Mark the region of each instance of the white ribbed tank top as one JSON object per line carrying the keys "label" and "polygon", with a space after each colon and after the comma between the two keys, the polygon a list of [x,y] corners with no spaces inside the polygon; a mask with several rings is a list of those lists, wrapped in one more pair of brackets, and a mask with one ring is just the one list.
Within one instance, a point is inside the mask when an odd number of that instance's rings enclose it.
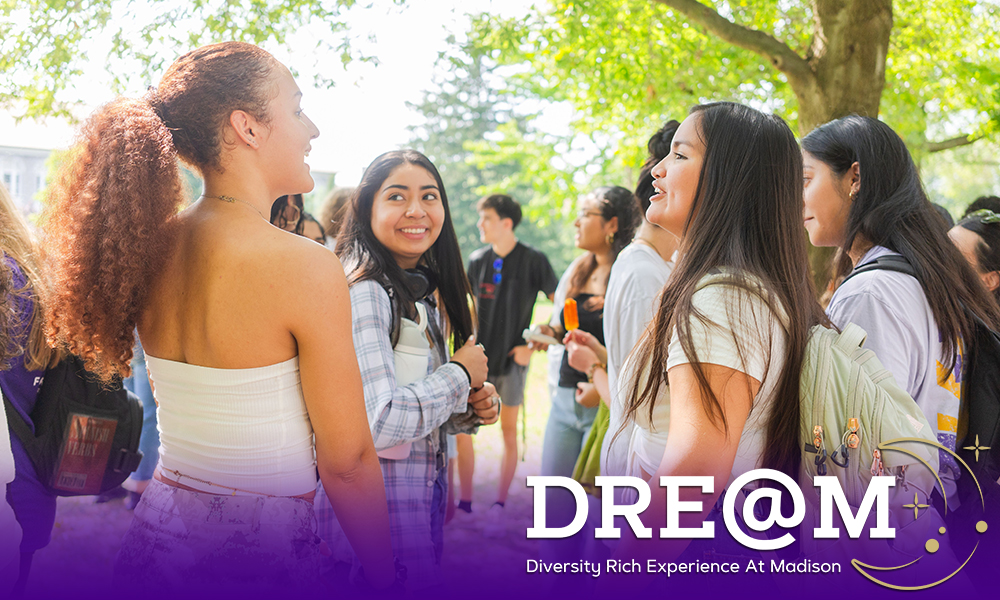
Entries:
{"label": "white ribbed tank top", "polygon": [[316,491],[317,480],[313,433],[302,393],[297,357],[269,366],[244,369],[223,369],[206,367],[157,358],[147,354],[147,368],[154,384],[160,440],[160,466],[163,477],[201,491],[225,495],[252,493],[282,496],[296,496]]}

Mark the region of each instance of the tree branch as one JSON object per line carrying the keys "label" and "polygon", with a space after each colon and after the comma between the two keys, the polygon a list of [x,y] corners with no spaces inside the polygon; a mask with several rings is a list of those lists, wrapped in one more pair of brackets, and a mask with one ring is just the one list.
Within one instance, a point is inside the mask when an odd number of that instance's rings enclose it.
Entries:
{"label": "tree branch", "polygon": [[977,137],[972,135],[963,135],[937,142],[926,142],[924,148],[926,152],[933,153],[942,151],[971,144],[979,140],[981,136]]}
{"label": "tree branch", "polygon": [[815,74],[806,60],[788,46],[767,33],[737,24],[720,15],[716,10],[696,0],[653,0],[671,8],[682,14],[695,24],[701,25],[726,42],[753,52],[767,58],[776,69],[802,84],[814,83]]}

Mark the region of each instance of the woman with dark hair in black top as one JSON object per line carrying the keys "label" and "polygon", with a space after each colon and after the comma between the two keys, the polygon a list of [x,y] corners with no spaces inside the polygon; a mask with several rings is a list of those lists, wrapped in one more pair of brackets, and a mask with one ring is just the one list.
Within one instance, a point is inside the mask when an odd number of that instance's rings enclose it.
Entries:
{"label": "woman with dark hair in black top", "polygon": [[[621,250],[631,242],[640,218],[638,201],[630,190],[617,186],[599,188],[582,198],[578,205],[575,243],[587,253],[570,266],[570,282],[566,298],[576,300],[579,329],[592,334],[604,345],[603,324],[604,299],[611,267]],[[568,356],[564,354],[560,370],[559,385],[554,391],[543,443],[541,475],[572,477],[575,464],[597,413],[600,398],[592,383],[588,382],[588,375],[569,367]],[[547,500],[547,527],[560,527],[568,524],[574,513],[574,505],[568,494],[561,490],[549,490]],[[544,560],[579,558],[574,538],[561,540],[544,540],[541,549]],[[560,339],[566,334],[566,317],[564,313],[560,319],[560,327],[542,326],[543,332]]]}

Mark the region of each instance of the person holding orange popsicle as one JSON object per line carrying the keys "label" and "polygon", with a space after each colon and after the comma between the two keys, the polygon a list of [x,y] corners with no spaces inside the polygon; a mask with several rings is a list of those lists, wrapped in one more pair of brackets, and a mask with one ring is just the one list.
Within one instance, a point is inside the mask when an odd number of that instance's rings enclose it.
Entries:
{"label": "person holding orange popsicle", "polygon": [[579,327],[579,320],[576,300],[570,298],[565,301],[564,308],[564,318],[565,328],[567,332],[575,330]]}
{"label": "person holding orange popsicle", "polygon": [[[578,204],[578,216],[574,223],[576,229],[575,244],[586,253],[574,261],[563,277],[560,288],[566,289],[565,302],[555,313],[550,324],[541,327],[542,332],[567,343],[566,332],[579,329],[594,336],[604,345],[603,324],[604,297],[612,265],[621,250],[630,243],[640,219],[639,204],[632,192],[621,187],[602,187],[583,197]],[[543,442],[541,475],[572,477],[575,464],[597,413],[600,397],[586,373],[572,369],[565,354],[560,367],[558,387],[554,388],[551,407]],[[575,507],[571,496],[560,490],[550,489],[547,496],[546,527],[563,527],[571,522]],[[581,556],[582,538],[579,534],[571,538],[556,540],[541,540],[541,559],[554,561],[569,560]]]}

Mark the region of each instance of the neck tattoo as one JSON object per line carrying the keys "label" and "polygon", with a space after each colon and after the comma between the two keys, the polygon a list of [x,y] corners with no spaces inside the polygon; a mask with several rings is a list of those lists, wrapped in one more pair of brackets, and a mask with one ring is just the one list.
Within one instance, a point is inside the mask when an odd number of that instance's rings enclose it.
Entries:
{"label": "neck tattoo", "polygon": [[266,221],[269,219],[266,219],[258,208],[250,203],[246,201],[230,196],[225,195],[211,196],[202,194],[202,198],[216,199],[224,201],[228,203],[232,203],[239,202],[246,205],[250,207],[259,214],[261,218]]}

